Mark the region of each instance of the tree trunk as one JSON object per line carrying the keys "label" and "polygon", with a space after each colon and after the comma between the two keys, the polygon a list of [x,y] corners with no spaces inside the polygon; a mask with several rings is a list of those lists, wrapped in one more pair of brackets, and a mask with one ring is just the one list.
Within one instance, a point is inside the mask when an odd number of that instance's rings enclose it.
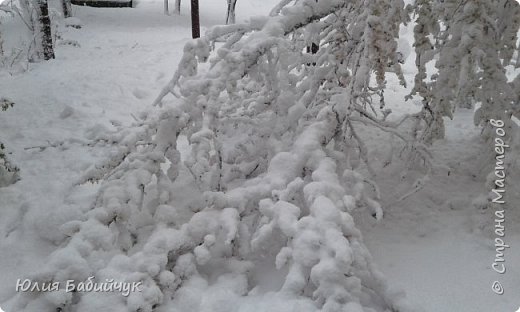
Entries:
{"label": "tree trunk", "polygon": [[55,58],[53,47],[52,35],[51,30],[51,23],[48,10],[48,4],[47,0],[39,0],[38,2],[40,14],[39,19],[40,28],[41,36],[42,54],[44,60],[49,60]]}
{"label": "tree trunk", "polygon": [[67,18],[72,16],[71,0],[62,0],[62,8],[64,17]]}
{"label": "tree trunk", "polygon": [[234,24],[235,22],[235,8],[237,0],[227,0],[228,5],[227,10],[226,20],[226,24]]}
{"label": "tree trunk", "polygon": [[164,13],[165,15],[169,15],[169,0],[164,0]]}
{"label": "tree trunk", "polygon": [[306,51],[308,53],[315,54],[319,51],[319,47],[316,43],[312,42],[314,43],[311,43],[311,46],[307,46]]}
{"label": "tree trunk", "polygon": [[[306,51],[307,53],[316,54],[319,50],[319,43],[313,42],[312,41],[311,45],[306,47]],[[311,34],[312,37],[317,37],[317,34]],[[314,66],[317,64],[314,62],[311,64]],[[310,64],[308,64],[306,65],[310,66]],[[315,1],[318,2],[318,0]]]}
{"label": "tree trunk", "polygon": [[198,0],[191,0],[191,10],[192,30],[192,37],[193,39],[198,38],[200,37],[200,33],[199,12],[199,5]]}
{"label": "tree trunk", "polygon": [[3,48],[3,44],[2,35],[0,31],[0,56],[3,56],[4,52]]}
{"label": "tree trunk", "polygon": [[175,13],[179,15],[180,15],[181,7],[181,0],[176,0],[175,3]]}

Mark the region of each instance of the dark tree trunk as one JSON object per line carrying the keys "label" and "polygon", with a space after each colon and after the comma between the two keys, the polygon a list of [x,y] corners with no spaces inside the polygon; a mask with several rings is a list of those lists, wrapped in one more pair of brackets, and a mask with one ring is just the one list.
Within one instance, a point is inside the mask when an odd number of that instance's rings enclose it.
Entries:
{"label": "dark tree trunk", "polygon": [[316,43],[312,43],[311,46],[307,46],[307,50],[306,48],[307,53],[315,54],[319,51],[319,47]]}
{"label": "dark tree trunk", "polygon": [[180,14],[181,8],[181,0],[176,0],[175,3],[175,12],[176,14]]}
{"label": "dark tree trunk", "polygon": [[237,0],[227,0],[228,5],[227,10],[226,20],[226,24],[234,24],[235,22],[235,9]]}
{"label": "dark tree trunk", "polygon": [[[306,51],[307,53],[316,54],[319,50],[319,44],[314,42],[312,42],[311,45],[306,47]],[[314,62],[311,64],[314,66],[317,64]],[[310,66],[310,64],[306,64],[309,66]],[[318,0],[315,1],[318,2]]]}
{"label": "dark tree trunk", "polygon": [[169,15],[169,0],[164,0],[164,13],[165,15]]}
{"label": "dark tree trunk", "polygon": [[200,32],[199,11],[199,5],[198,0],[191,0],[191,10],[192,30],[192,37],[193,39],[201,37],[200,36]]}
{"label": "dark tree trunk", "polygon": [[62,8],[64,17],[67,18],[72,16],[71,0],[62,0]]}
{"label": "dark tree trunk", "polygon": [[46,60],[54,59],[55,57],[53,47],[52,35],[51,30],[51,23],[48,10],[48,4],[47,0],[39,0],[39,6],[40,14],[39,19],[41,35],[41,39],[43,59]]}
{"label": "dark tree trunk", "polygon": [[[311,43],[311,46],[307,46],[306,48],[306,52],[308,53],[315,54],[319,51],[319,46],[315,43]],[[315,66],[316,64],[316,62],[312,62],[312,65],[311,63],[307,63],[307,66]]]}

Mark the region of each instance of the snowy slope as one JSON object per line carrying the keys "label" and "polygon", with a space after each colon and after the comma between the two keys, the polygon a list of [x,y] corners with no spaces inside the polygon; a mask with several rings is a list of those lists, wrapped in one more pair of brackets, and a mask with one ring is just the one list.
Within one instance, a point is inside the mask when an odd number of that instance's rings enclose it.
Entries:
{"label": "snowy slope", "polygon": [[[56,60],[31,65],[26,73],[0,72],[0,93],[16,103],[14,108],[0,114],[0,137],[12,152],[11,159],[21,170],[21,181],[7,188],[0,188],[0,304],[13,296],[16,280],[39,268],[40,262],[56,248],[55,242],[63,236],[57,228],[66,221],[75,219],[91,207],[98,184],[77,184],[85,171],[110,156],[114,151],[110,144],[88,145],[88,139],[108,131],[128,126],[141,111],[150,109],[150,104],[174,72],[184,45],[190,39],[189,16],[189,1],[183,1],[182,16],[163,16],[162,1],[140,1],[135,9],[100,9],[74,6],[75,16],[81,20],[83,27],[79,29],[60,27],[62,45],[58,46]],[[411,302],[423,307],[427,312],[514,311],[520,304],[520,271],[513,264],[520,263],[520,232],[512,226],[519,219],[518,212],[508,216],[508,239],[513,247],[505,253],[509,270],[502,279],[506,292],[502,297],[492,294],[490,284],[497,275],[490,268],[494,255],[491,231],[492,215],[472,207],[472,199],[484,191],[482,176],[471,177],[477,169],[471,156],[479,153],[478,129],[474,128],[469,112],[461,112],[449,126],[447,145],[436,144],[434,151],[442,164],[453,168],[449,176],[444,172],[436,173],[425,189],[396,204],[397,195],[405,192],[408,185],[395,183],[396,174],[391,168],[382,170],[378,181],[384,193],[385,219],[377,224],[363,213],[356,215],[356,220],[377,263],[393,285],[406,291]],[[194,289],[204,289],[209,302],[215,303],[220,298],[228,298],[227,304],[236,300],[239,311],[284,311],[284,299],[267,294],[262,300],[237,298],[221,290],[194,285]],[[225,15],[225,0],[200,0],[202,28],[221,23]],[[237,6],[237,22],[253,15],[266,14],[277,1],[239,0]],[[395,99],[391,102],[395,112],[402,114],[418,108],[412,104],[399,102],[405,92],[392,80]],[[266,289],[277,287],[276,275],[267,270],[257,273]],[[387,148],[384,137],[374,135],[372,145],[383,149]],[[413,58],[412,54],[405,69],[406,78],[411,81]],[[184,302],[172,302],[179,311],[188,311],[179,307],[190,303],[190,297]],[[301,310],[310,310],[312,306],[301,303]],[[214,311],[228,311],[225,305]]]}

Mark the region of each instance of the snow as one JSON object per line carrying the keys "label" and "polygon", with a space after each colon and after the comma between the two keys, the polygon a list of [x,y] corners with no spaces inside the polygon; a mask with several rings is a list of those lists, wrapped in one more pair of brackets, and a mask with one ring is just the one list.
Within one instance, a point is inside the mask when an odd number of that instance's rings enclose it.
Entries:
{"label": "snow", "polygon": [[[516,264],[520,258],[519,250],[512,247],[506,251],[506,261],[509,262],[508,273],[499,276],[491,267],[495,255],[493,227],[495,216],[488,210],[483,210],[473,203],[482,192],[485,175],[478,178],[478,156],[482,147],[479,142],[477,129],[471,124],[472,116],[471,111],[463,110],[456,114],[453,122],[449,123],[445,142],[437,144],[434,149],[435,155],[451,168],[450,176],[445,172],[440,172],[434,175],[425,188],[410,198],[386,208],[384,221],[375,225],[372,220],[356,221],[377,264],[394,286],[405,290],[410,301],[421,306],[426,311],[515,311],[519,305],[518,294],[520,278]],[[519,217],[518,211],[509,209],[506,217],[507,241],[516,245],[520,238],[518,228],[514,226]],[[507,291],[501,297],[491,291],[491,283],[498,279]],[[399,196],[399,188],[381,187],[385,192],[382,199]],[[518,191],[512,201],[512,208],[518,201]],[[396,177],[388,176],[390,186]]]}
{"label": "snow", "polygon": [[[295,311],[315,311],[314,302],[274,292],[278,289],[300,289],[303,267],[313,265],[309,278],[318,286],[317,295],[327,296],[337,281],[336,265],[347,269],[352,261],[348,245],[358,246],[340,234],[363,238],[380,270],[384,273],[391,288],[404,290],[409,301],[426,312],[515,311],[520,305],[520,267],[520,231],[513,226],[520,221],[520,213],[513,206],[520,204],[518,191],[510,183],[511,205],[507,215],[507,240],[512,247],[505,251],[508,273],[498,276],[491,267],[495,254],[493,242],[493,214],[472,203],[483,191],[485,178],[478,167],[481,144],[470,111],[459,111],[448,125],[446,139],[434,145],[433,151],[440,166],[450,168],[450,174],[442,170],[435,172],[420,190],[403,199],[420,175],[416,172],[398,172],[399,167],[379,168],[377,182],[381,190],[381,206],[371,198],[378,197],[354,171],[346,171],[343,176],[355,186],[356,193],[344,195],[333,164],[328,158],[313,152],[319,149],[319,137],[326,127],[316,126],[299,138],[293,151],[278,153],[270,163],[267,179],[256,179],[228,194],[226,198],[194,198],[198,191],[185,166],[174,167],[175,159],[190,158],[184,138],[164,137],[164,151],[176,143],[182,154],[168,154],[171,165],[168,175],[180,175],[173,192],[179,206],[197,207],[200,201],[214,202],[215,210],[194,218],[173,206],[162,205],[137,217],[119,203],[120,198],[139,203],[139,192],[128,194],[113,192],[101,199],[96,197],[100,186],[95,180],[84,179],[96,175],[100,166],[119,155],[119,147],[109,141],[116,130],[128,128],[147,111],[175,71],[191,33],[189,23],[189,1],[182,1],[181,15],[164,16],[161,0],[141,1],[132,9],[73,7],[75,16],[58,25],[60,36],[55,60],[0,71],[0,94],[15,102],[15,106],[0,114],[0,138],[12,153],[8,156],[20,169],[20,182],[0,189],[0,306],[8,306],[15,293],[16,281],[39,271],[43,260],[52,255],[63,260],[63,270],[71,262],[77,262],[93,248],[109,249],[113,242],[108,239],[114,229],[102,226],[101,220],[110,219],[112,215],[96,215],[86,221],[82,219],[98,200],[106,200],[108,211],[143,228],[154,220],[165,227],[151,235],[150,243],[144,249],[151,255],[157,249],[181,245],[186,235],[201,243],[194,248],[194,260],[187,254],[180,257],[173,272],[160,270],[161,258],[150,264],[143,259],[139,266],[173,291],[177,288],[178,277],[194,275],[195,263],[211,274],[213,266],[227,272],[211,283],[195,276],[178,290],[175,299],[160,307],[158,311],[187,311],[286,312],[289,305]],[[259,206],[266,221],[257,237],[258,249],[281,231],[287,238],[304,231],[292,247],[282,247],[276,255],[276,263],[259,263],[255,268],[256,288],[248,291],[247,263],[220,263],[212,256],[229,252],[229,244],[242,235],[237,221],[245,206],[233,205],[252,193],[263,193],[274,185],[288,184],[287,189],[274,194],[280,201],[263,200]],[[200,0],[202,31],[225,20],[225,0]],[[237,24],[257,15],[268,14],[279,1],[239,0],[237,4]],[[310,205],[312,218],[298,220],[302,211],[290,201],[303,184],[298,175],[304,164],[316,168],[303,192]],[[401,102],[407,91],[399,87],[398,78],[392,77],[388,82],[390,91],[385,96],[394,112],[401,115],[417,109],[413,104]],[[409,27],[400,31],[405,37],[398,43],[407,62],[402,69],[408,82],[413,81],[415,53],[405,47],[413,40]],[[81,229],[88,242],[96,242],[95,246],[80,246],[76,254],[59,249],[57,244]],[[382,152],[390,147],[386,136],[368,131],[362,135],[370,137],[371,157],[384,157]],[[491,282],[498,278],[507,290],[501,297],[491,292]],[[131,268],[129,258],[115,257],[111,260],[114,268]],[[87,309],[110,310],[105,302],[83,303]],[[288,113],[296,120],[304,113],[304,105],[291,107]],[[200,131],[189,139],[202,145],[210,132]],[[366,201],[372,209],[368,215],[356,208],[356,200]],[[130,297],[127,306],[137,309],[144,305],[140,298]],[[333,250],[315,250],[319,239],[326,239]],[[361,288],[360,282],[353,278],[346,281],[350,290]],[[137,172],[134,178],[144,181],[151,179],[147,171]],[[346,305],[346,311],[362,311],[360,305],[353,302]],[[255,16],[253,26],[259,28],[265,25],[265,18]],[[274,23],[268,25],[273,33],[283,32],[283,27]],[[290,258],[300,259],[288,272],[286,264]],[[178,231],[167,229],[168,224],[187,225]],[[8,36],[6,43],[17,46],[17,36]],[[149,299],[154,301],[159,295],[150,287]],[[90,272],[79,271],[70,274],[87,277]],[[217,235],[224,237],[225,247],[218,244]],[[13,28],[5,28],[9,34],[21,33]],[[399,183],[399,176],[406,177],[409,183]],[[335,207],[355,215],[339,214]],[[55,302],[70,300],[56,295]],[[109,279],[112,270],[100,273]],[[173,105],[176,100],[166,100],[164,105]],[[98,139],[96,145],[89,145],[92,139]],[[164,124],[166,130],[176,125]]]}

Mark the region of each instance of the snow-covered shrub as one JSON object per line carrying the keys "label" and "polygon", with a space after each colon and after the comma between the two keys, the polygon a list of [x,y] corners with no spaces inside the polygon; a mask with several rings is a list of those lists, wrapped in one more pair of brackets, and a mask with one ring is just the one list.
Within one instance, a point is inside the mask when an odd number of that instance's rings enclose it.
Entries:
{"label": "snow-covered shrub", "polygon": [[14,0],[0,4],[0,42],[3,42],[3,47],[0,51],[0,66],[10,68],[26,62],[34,62],[46,59],[52,58],[53,51],[51,15],[53,19],[57,13],[52,10],[50,12],[46,1],[26,0]]}
{"label": "snow-covered shrub", "polygon": [[[515,88],[515,82],[520,78],[507,79],[505,67],[514,63],[517,68],[520,64],[513,60],[514,52],[520,51],[517,43],[520,26],[520,6],[516,1],[500,0],[488,1],[480,0],[465,2],[450,0],[436,2],[419,0],[415,4],[414,9],[416,16],[415,36],[416,62],[418,70],[412,95],[419,94],[423,99],[424,106],[422,118],[425,124],[421,133],[422,140],[429,142],[444,137],[444,126],[443,117],[451,118],[456,107],[473,107],[472,103],[480,104],[475,114],[475,124],[489,129],[489,120],[494,119],[510,120],[512,116],[520,117],[520,103],[518,99],[518,88]],[[436,72],[428,75],[425,64],[435,59]]]}
{"label": "snow-covered shrub", "polygon": [[19,34],[24,32],[24,26],[22,20],[16,17],[16,9],[13,9],[13,6],[8,6],[5,2],[0,5],[0,67],[3,68],[13,67],[14,64],[18,64],[23,58],[23,50],[22,45],[23,45],[21,37],[28,35],[28,32],[18,36],[14,35],[15,33]]}
{"label": "snow-covered shrub", "polygon": [[[8,159],[6,153],[6,148],[0,140],[0,187],[6,186],[16,182],[18,179],[18,173],[19,169],[11,164]],[[9,108],[14,106],[14,103],[9,100],[5,98],[0,98],[0,111],[5,111]]]}
{"label": "snow-covered shrub", "polygon": [[[485,145],[480,157],[480,171],[487,175],[486,189],[490,190],[495,187],[489,182],[495,174],[495,156],[496,124],[500,123],[503,136],[497,136],[507,147],[502,160],[509,181],[514,181],[518,166],[517,160],[520,149],[520,130],[514,119],[520,118],[520,90],[519,86],[520,76],[517,69],[515,74],[507,75],[507,67],[519,67],[520,47],[518,43],[520,26],[520,6],[517,1],[499,0],[488,1],[480,0],[463,2],[452,0],[437,2],[419,0],[415,4],[416,21],[415,34],[416,63],[418,70],[412,95],[419,94],[423,99],[424,107],[418,119],[417,133],[421,140],[429,143],[444,136],[444,117],[451,118],[456,107],[472,107],[475,102],[474,124],[482,128],[482,138]],[[430,75],[426,70],[426,62],[435,61],[436,71]],[[489,200],[493,197],[490,192]]]}
{"label": "snow-covered shrub", "polygon": [[[401,297],[390,291],[384,279],[377,270],[350,213],[353,209],[364,207],[377,219],[382,219],[384,210],[378,202],[379,193],[376,185],[368,178],[373,173],[366,146],[358,132],[364,127],[374,127],[396,136],[412,151],[429,160],[425,147],[400,127],[406,123],[386,121],[390,111],[384,107],[385,72],[390,70],[403,80],[396,50],[399,25],[408,19],[402,0],[325,1],[282,1],[271,17],[254,18],[249,23],[215,27],[203,38],[189,42],[174,77],[154,102],[158,107],[130,129],[112,134],[98,133],[94,138],[119,145],[119,151],[112,160],[91,170],[79,183],[102,182],[96,201],[81,219],[64,224],[60,229],[67,237],[40,272],[30,278],[41,283],[84,281],[92,276],[98,281],[141,282],[141,288],[127,297],[107,292],[59,292],[35,294],[20,293],[7,304],[9,311],[200,311],[246,311],[247,301],[236,301],[240,297],[282,300],[288,305],[271,311],[342,311],[355,312],[412,311]],[[180,134],[188,138],[189,150],[183,165],[177,143]],[[319,48],[314,55],[306,53],[310,31]],[[264,275],[276,276],[272,282],[262,282]],[[181,98],[173,102],[165,96],[171,93]],[[209,65],[200,69],[198,64],[209,61]]]}

